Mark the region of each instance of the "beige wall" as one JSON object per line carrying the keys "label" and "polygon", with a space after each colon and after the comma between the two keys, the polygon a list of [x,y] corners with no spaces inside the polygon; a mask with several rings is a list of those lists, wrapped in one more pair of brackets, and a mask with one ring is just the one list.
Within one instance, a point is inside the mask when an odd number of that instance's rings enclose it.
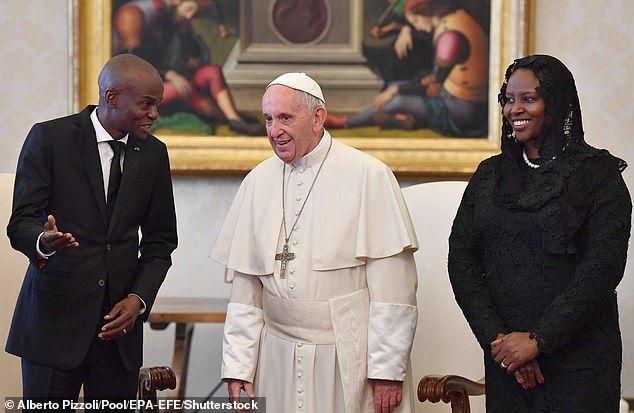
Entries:
{"label": "beige wall", "polygon": [[[580,94],[588,141],[596,146],[605,147],[634,164],[634,143],[629,134],[634,105],[632,98],[631,75],[634,71],[633,40],[634,3],[630,0],[536,0],[537,9],[535,38],[536,52],[553,54],[562,59],[575,75]],[[32,123],[68,113],[68,0],[31,0],[27,2],[2,0],[0,4],[0,38],[4,41],[0,51],[0,73],[2,97],[0,101],[0,172],[13,172],[22,141]],[[181,243],[174,257],[174,265],[161,291],[165,295],[208,296],[227,296],[230,288],[222,282],[222,268],[208,259],[207,255],[238,184],[236,179],[178,179],[174,182]],[[198,325],[194,336],[188,395],[205,396],[218,379],[221,327],[217,325]],[[619,288],[625,357],[623,383],[626,396],[634,398],[634,271],[630,262],[624,281]],[[146,364],[170,364],[173,326],[166,331],[148,331],[146,343]],[[11,314],[14,300],[6,287],[22,280],[22,271],[9,271],[2,261],[2,275],[0,282],[2,313]],[[634,189],[634,165],[624,173],[629,186]],[[0,371],[5,371],[7,357],[0,358]],[[0,331],[0,340],[4,341],[7,331]],[[19,383],[19,376],[13,376],[14,383]],[[0,227],[4,228],[6,221],[4,217]]]}
{"label": "beige wall", "polygon": [[66,0],[51,0],[13,1],[1,0],[0,5],[0,38],[2,42],[0,49],[0,73],[2,97],[0,101],[0,172],[14,172],[17,158],[24,137],[31,125],[35,122],[68,114],[68,84],[67,80],[68,62],[68,9]]}
{"label": "beige wall", "polygon": [[[0,272],[0,301],[4,305],[0,313],[0,342],[4,348],[12,316],[12,308],[15,303],[22,279],[16,275],[23,273],[28,261],[22,254],[15,251],[10,247],[8,238],[4,232],[0,236],[0,261],[1,265]],[[20,364],[19,359],[2,351],[0,355],[0,393],[0,400],[21,394],[21,382],[15,379],[20,377]],[[8,221],[10,213],[10,204],[13,182],[13,174],[0,173],[0,222],[4,223]]]}

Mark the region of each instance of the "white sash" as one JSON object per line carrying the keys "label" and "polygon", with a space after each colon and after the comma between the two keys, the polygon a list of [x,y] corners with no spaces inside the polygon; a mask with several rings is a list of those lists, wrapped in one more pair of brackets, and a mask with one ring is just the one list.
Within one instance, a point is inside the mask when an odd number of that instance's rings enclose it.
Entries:
{"label": "white sash", "polygon": [[265,327],[271,334],[299,343],[322,344],[335,344],[342,383],[346,413],[373,412],[373,392],[367,376],[367,341],[369,306],[369,292],[366,288],[344,296],[334,298],[327,301],[300,301],[284,299],[266,295],[263,302]]}

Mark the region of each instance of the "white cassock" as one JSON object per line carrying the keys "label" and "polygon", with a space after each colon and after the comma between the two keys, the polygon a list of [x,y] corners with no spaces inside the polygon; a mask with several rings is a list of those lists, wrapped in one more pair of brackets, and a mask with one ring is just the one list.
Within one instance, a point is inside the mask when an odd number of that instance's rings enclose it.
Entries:
{"label": "white cassock", "polygon": [[[417,277],[413,254],[418,247],[414,230],[398,184],[389,168],[374,158],[333,139],[325,130],[319,145],[295,164],[286,166],[285,189],[286,223],[289,251],[296,257],[287,263],[285,277],[280,277],[281,260],[275,260],[276,253],[282,252],[285,237],[282,222],[282,187],[283,163],[277,156],[264,161],[246,176],[235,198],[210,257],[223,264],[234,274],[232,294],[227,310],[223,347],[222,377],[240,379],[255,383],[257,397],[266,397],[267,412],[342,412],[374,412],[372,388],[369,379],[404,380],[404,398],[397,412],[413,412],[413,393],[408,376],[409,358],[417,321],[416,295]],[[324,156],[325,162],[305,205],[300,213]]]}

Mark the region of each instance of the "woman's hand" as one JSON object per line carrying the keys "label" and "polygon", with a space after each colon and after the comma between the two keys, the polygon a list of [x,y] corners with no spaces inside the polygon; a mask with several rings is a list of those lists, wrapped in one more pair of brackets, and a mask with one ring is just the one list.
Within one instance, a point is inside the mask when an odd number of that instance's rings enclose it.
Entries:
{"label": "woman's hand", "polygon": [[521,384],[524,389],[533,388],[535,387],[536,383],[543,383],[544,379],[540,369],[539,362],[535,359],[534,359],[519,367],[513,374],[518,382]]}
{"label": "woman's hand", "polygon": [[499,334],[497,339],[491,343],[491,354],[497,364],[506,369],[511,374],[530,361],[534,360],[539,354],[537,343],[534,339],[529,338],[529,333],[525,332],[514,332],[500,337]]}

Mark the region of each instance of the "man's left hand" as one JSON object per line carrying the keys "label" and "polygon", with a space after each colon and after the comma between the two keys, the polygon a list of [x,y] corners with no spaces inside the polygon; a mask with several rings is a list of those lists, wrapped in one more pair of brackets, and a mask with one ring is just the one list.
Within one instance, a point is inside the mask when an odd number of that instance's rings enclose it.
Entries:
{"label": "man's left hand", "polygon": [[401,403],[402,397],[402,389],[403,381],[396,381],[376,379],[373,380],[374,394],[374,404],[376,413],[391,413]]}
{"label": "man's left hand", "polygon": [[104,325],[101,332],[98,336],[103,340],[110,340],[122,337],[128,333],[133,329],[135,322],[141,308],[141,301],[136,295],[130,295],[130,296],[116,303],[110,311],[104,318],[105,320],[110,322]]}

